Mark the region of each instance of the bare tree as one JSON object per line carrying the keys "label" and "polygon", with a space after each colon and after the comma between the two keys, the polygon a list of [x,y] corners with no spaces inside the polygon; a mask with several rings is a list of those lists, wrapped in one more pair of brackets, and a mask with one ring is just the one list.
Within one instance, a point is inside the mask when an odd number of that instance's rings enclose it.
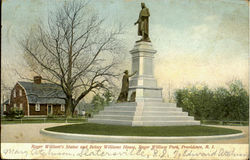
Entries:
{"label": "bare tree", "polygon": [[10,86],[13,86],[14,82],[12,79],[14,76],[13,71],[12,73],[14,66],[10,64],[8,60],[4,59],[1,63],[2,63],[1,72],[1,98],[2,102],[3,102],[8,99],[10,98],[10,94],[12,89],[14,89]]}
{"label": "bare tree", "polygon": [[65,100],[66,108],[65,112],[67,116],[72,115],[77,104],[89,93],[99,89],[105,88],[113,77],[117,76],[119,74],[115,74],[116,68],[119,63],[119,55],[121,47],[119,37],[122,33],[122,29],[121,25],[115,28],[108,28],[103,26],[104,19],[100,19],[96,14],[90,14],[88,8],[87,9],[88,4],[84,2],[74,2],[67,3],[55,12],[50,14],[47,25],[40,24],[28,34],[24,36],[24,40],[20,41],[21,46],[24,51],[25,59],[27,63],[35,73],[43,77],[43,80],[53,83],[61,87],[66,96]]}

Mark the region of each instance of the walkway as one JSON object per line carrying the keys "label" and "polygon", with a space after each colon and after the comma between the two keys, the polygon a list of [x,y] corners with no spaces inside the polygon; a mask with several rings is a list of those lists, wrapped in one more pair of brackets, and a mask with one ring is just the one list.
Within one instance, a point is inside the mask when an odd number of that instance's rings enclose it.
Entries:
{"label": "walkway", "polygon": [[[40,129],[50,127],[61,125],[65,125],[67,123],[41,123],[37,124],[11,124],[1,125],[1,142],[4,143],[89,143],[92,141],[78,140],[68,140],[45,136],[40,134]],[[246,134],[247,136],[243,137],[244,138],[225,140],[217,140],[209,143],[224,144],[248,144],[248,131],[248,126],[219,126],[222,127],[235,129],[242,130],[244,134]]]}

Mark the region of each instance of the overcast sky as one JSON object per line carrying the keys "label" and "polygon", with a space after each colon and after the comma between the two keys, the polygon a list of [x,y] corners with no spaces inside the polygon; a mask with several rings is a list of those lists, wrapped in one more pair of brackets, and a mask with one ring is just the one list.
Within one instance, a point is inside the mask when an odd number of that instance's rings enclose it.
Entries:
{"label": "overcast sky", "polygon": [[[149,8],[151,16],[149,29],[150,37],[154,47],[157,51],[155,58],[155,74],[159,86],[164,88],[165,95],[170,81],[172,89],[182,87],[190,83],[205,83],[212,87],[220,86],[233,79],[241,79],[246,86],[248,83],[248,3],[244,0],[144,0],[145,4]],[[46,22],[47,18],[51,11],[64,2],[60,0],[4,0],[2,6],[2,73],[3,79],[7,80],[8,84],[12,85],[19,80],[13,69],[21,70],[23,61],[22,56],[22,51],[18,46],[17,41],[26,32],[40,20]],[[131,57],[128,51],[133,48],[134,42],[140,38],[137,35],[137,28],[134,24],[138,17],[141,1],[135,0],[91,0],[90,5],[93,11],[99,13],[100,16],[105,18],[107,26],[122,22],[126,25],[126,33],[124,37],[127,50],[127,55],[126,60],[129,61]]]}

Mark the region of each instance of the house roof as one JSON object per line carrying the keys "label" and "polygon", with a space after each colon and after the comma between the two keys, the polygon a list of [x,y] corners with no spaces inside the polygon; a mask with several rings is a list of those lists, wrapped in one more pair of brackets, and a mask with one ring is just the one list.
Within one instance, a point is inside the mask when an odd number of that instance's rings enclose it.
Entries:
{"label": "house roof", "polygon": [[19,81],[19,83],[25,90],[27,95],[28,101],[28,103],[32,103],[33,104],[37,103],[46,104],[65,104],[65,100],[62,98],[66,98],[66,96],[61,88],[61,87],[51,83],[44,83],[38,84],[31,82],[27,82]]}
{"label": "house roof", "polygon": [[4,100],[3,104],[9,104],[9,99],[5,101]]}

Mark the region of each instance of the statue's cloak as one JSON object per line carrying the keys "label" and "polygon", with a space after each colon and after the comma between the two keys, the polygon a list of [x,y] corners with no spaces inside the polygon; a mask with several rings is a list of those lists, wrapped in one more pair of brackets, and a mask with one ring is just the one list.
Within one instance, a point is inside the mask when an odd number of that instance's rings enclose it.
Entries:
{"label": "statue's cloak", "polygon": [[144,33],[148,35],[149,33],[149,24],[148,26],[149,22],[149,18],[150,14],[148,8],[144,7],[146,8],[144,8],[140,11],[139,18],[138,31],[138,35],[141,36],[142,36],[142,32],[144,29]]}
{"label": "statue's cloak", "polygon": [[129,76],[128,75],[124,75],[122,81],[122,87],[121,92],[128,92],[129,88]]}
{"label": "statue's cloak", "polygon": [[117,101],[119,102],[123,102],[127,101],[129,86],[129,75],[124,75],[122,81],[122,86],[120,94]]}

